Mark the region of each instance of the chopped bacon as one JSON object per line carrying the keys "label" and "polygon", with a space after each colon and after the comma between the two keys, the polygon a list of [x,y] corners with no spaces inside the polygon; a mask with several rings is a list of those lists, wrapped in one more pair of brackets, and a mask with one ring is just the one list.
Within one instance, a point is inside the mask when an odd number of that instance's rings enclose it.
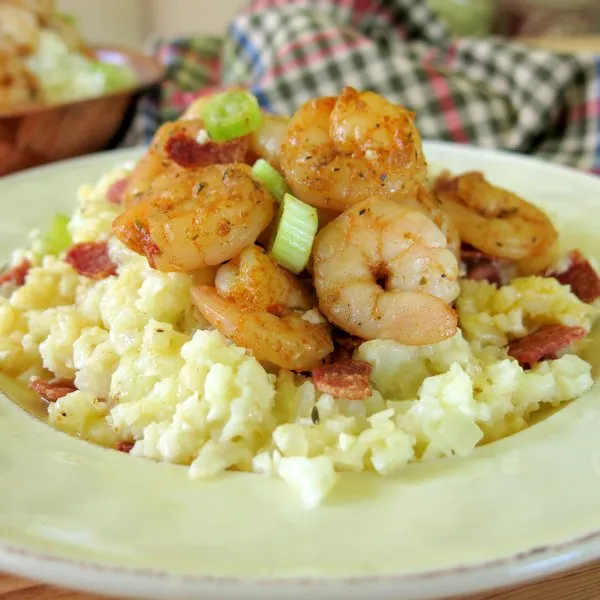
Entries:
{"label": "chopped bacon", "polygon": [[518,340],[511,342],[508,347],[508,354],[517,360],[521,366],[526,367],[545,359],[553,358],[559,350],[566,348],[576,341],[583,338],[586,334],[585,330],[581,327],[574,327],[559,325],[546,325],[534,332]]}
{"label": "chopped bacon", "polygon": [[20,264],[15,266],[1,274],[0,275],[0,284],[13,283],[18,286],[24,285],[27,274],[31,267],[31,263],[27,260],[23,260]]}
{"label": "chopped bacon", "polygon": [[574,250],[569,255],[569,265],[567,269],[559,273],[553,273],[551,276],[555,278],[563,285],[570,285],[572,292],[581,300],[586,303],[593,303],[600,295],[600,278],[598,274],[586,258],[578,250]]}
{"label": "chopped bacon", "polygon": [[123,195],[128,183],[128,178],[123,178],[116,181],[108,188],[107,193],[107,200],[111,203],[118,205],[122,204]]}
{"label": "chopped bacon", "polygon": [[498,265],[493,261],[479,263],[469,268],[468,269],[465,278],[470,280],[479,281],[485,280],[496,285],[501,285],[501,277]]}
{"label": "chopped bacon", "polygon": [[465,278],[471,280],[480,281],[485,280],[496,285],[502,285],[502,280],[500,266],[500,259],[492,257],[469,245],[463,244],[461,247],[461,259],[466,267],[466,273]]}
{"label": "chopped bacon", "polygon": [[170,137],[165,145],[165,151],[168,157],[183,168],[201,167],[216,164],[225,164],[244,161],[248,148],[248,137],[242,137],[223,142],[218,142],[211,140],[201,144],[185,133],[179,132]]}
{"label": "chopped bacon", "polygon": [[118,442],[116,446],[116,450],[121,451],[119,452],[129,453],[132,449],[136,442],[124,440],[119,442]]}
{"label": "chopped bacon", "polygon": [[324,393],[328,393],[335,397],[341,397],[354,400],[363,400],[371,396],[372,392],[372,388],[369,379],[372,368],[368,362],[356,360],[349,360],[335,363],[314,369],[312,373],[313,382],[316,389]]}
{"label": "chopped bacon", "polygon": [[112,261],[109,255],[107,242],[86,242],[74,245],[68,251],[65,260],[70,265],[81,275],[97,280],[106,278],[112,275],[116,275],[116,266]]}
{"label": "chopped bacon", "polygon": [[54,402],[67,395],[77,390],[73,380],[55,378],[48,380],[43,380],[39,378],[34,378],[29,382],[29,387],[43,398],[49,402]]}

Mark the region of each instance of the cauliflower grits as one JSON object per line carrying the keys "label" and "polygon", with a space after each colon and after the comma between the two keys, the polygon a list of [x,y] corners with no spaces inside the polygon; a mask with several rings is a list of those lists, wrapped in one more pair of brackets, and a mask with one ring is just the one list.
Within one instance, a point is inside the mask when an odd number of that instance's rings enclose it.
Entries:
{"label": "cauliflower grits", "polygon": [[[67,224],[69,243],[50,252],[48,239],[37,235],[29,248],[15,253],[0,296],[0,371],[31,385],[47,402],[48,422],[56,428],[102,446],[127,451],[133,456],[186,465],[192,478],[206,479],[230,469],[281,477],[309,508],[318,505],[334,486],[341,471],[374,471],[383,476],[395,475],[411,462],[468,455],[480,444],[491,442],[527,427],[533,414],[545,405],[555,407],[578,397],[592,387],[591,366],[576,353],[579,342],[568,347],[547,327],[564,326],[579,340],[591,330],[598,309],[576,297],[577,283],[563,284],[556,277],[522,274],[501,285],[458,277],[457,261],[440,231],[451,226],[414,209],[399,210],[381,200],[377,215],[363,199],[323,228],[352,226],[366,213],[371,227],[387,227],[390,219],[408,220],[430,240],[422,252],[434,252],[443,267],[440,277],[411,283],[428,296],[433,327],[417,315],[411,332],[397,319],[375,324],[367,322],[366,312],[341,310],[338,299],[319,293],[334,280],[327,239],[319,232],[313,253],[318,306],[293,275],[294,267],[280,268],[260,249],[222,257],[211,266],[206,249],[170,255],[166,239],[144,221],[127,227],[128,210],[145,210],[142,202],[120,205],[113,196],[125,177],[140,187],[139,168],[155,168],[145,158],[137,165],[119,167],[92,186],[80,187],[76,211]],[[285,344],[272,354],[252,340],[257,335],[299,336],[296,354]],[[336,256],[344,255],[337,275],[351,287],[357,257],[335,240]],[[544,351],[530,359],[531,348],[517,361],[511,354],[511,345],[535,334]],[[269,269],[268,283],[281,294],[281,304],[272,305],[269,292],[255,289],[255,275]],[[256,185],[249,201],[270,212],[271,199]],[[349,362],[367,366],[362,378],[339,367]],[[415,298],[407,294],[399,301],[403,311],[412,311]],[[330,324],[348,333],[341,342],[330,333]],[[252,180],[241,166],[237,175],[245,186]],[[211,193],[208,182],[200,183],[196,195]],[[407,267],[398,264],[392,277],[400,280]],[[187,268],[165,268],[165,264],[183,260]],[[549,263],[535,246],[535,263]],[[335,202],[348,202],[341,187]]]}

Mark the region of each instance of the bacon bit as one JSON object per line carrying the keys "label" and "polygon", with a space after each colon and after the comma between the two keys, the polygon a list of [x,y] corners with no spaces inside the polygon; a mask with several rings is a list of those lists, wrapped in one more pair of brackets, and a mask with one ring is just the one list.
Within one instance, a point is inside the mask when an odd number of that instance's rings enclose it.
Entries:
{"label": "bacon bit", "polygon": [[135,444],[135,442],[131,441],[124,440],[118,442],[115,449],[119,451],[120,452],[128,453],[131,451]]}
{"label": "bacon bit", "polygon": [[24,285],[26,277],[32,265],[28,260],[23,260],[20,264],[15,266],[1,274],[0,275],[0,285],[7,283],[13,283],[18,286]]}
{"label": "bacon bit", "polygon": [[554,273],[550,275],[564,285],[570,285],[572,293],[576,295],[580,300],[586,303],[593,303],[600,295],[600,278],[598,274],[586,258],[581,254],[579,250],[575,250],[569,253],[569,267],[564,271],[560,273]]}
{"label": "bacon bit", "polygon": [[492,257],[477,249],[469,245],[463,243],[461,247],[461,261],[465,264],[467,271],[464,279],[479,281],[485,280],[493,284],[498,286],[502,285],[502,280],[500,268],[503,261],[500,259]]}
{"label": "bacon bit", "polygon": [[474,281],[480,281],[484,280],[496,285],[501,286],[501,278],[498,266],[494,261],[480,263],[468,268],[465,278]]}
{"label": "bacon bit", "polygon": [[39,394],[42,398],[49,402],[54,402],[67,395],[77,390],[73,380],[55,378],[48,380],[43,380],[39,378],[35,378],[30,381],[29,386],[32,390]]}
{"label": "bacon bit", "polygon": [[125,190],[128,184],[128,178],[123,178],[116,181],[108,188],[106,196],[108,201],[111,203],[118,205],[122,204],[123,196]]}
{"label": "bacon bit", "polygon": [[518,340],[511,342],[508,346],[508,354],[517,360],[521,366],[526,367],[545,359],[554,358],[557,352],[562,349],[566,348],[576,341],[585,337],[586,333],[582,327],[574,327],[559,325],[548,325],[542,327],[536,331]]}
{"label": "bacon bit", "polygon": [[356,360],[348,360],[324,366],[313,370],[312,373],[313,382],[316,389],[324,393],[328,393],[335,397],[341,397],[354,400],[363,400],[371,396],[372,392],[372,388],[369,379],[372,368],[368,362]]}
{"label": "bacon bit", "polygon": [[67,253],[65,260],[70,265],[81,275],[98,280],[106,278],[112,275],[116,275],[116,266],[112,261],[108,253],[108,247],[107,242],[86,242],[77,244],[71,247]]}
{"label": "bacon bit", "polygon": [[244,161],[248,148],[248,140],[246,136],[223,142],[218,142],[210,140],[202,144],[183,132],[178,132],[169,138],[165,145],[165,152],[169,158],[183,168],[190,168],[201,167],[216,164],[225,164]]}

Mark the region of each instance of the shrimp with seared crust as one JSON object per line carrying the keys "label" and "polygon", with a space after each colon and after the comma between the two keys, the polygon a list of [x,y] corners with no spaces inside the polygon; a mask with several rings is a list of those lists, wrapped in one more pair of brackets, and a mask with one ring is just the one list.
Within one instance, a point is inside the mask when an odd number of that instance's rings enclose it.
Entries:
{"label": "shrimp with seared crust", "polygon": [[[223,164],[243,161],[246,155],[248,147],[247,137],[238,138],[229,142],[221,143],[212,142],[207,138],[204,129],[204,122],[200,119],[189,119],[165,123],[157,130],[147,151],[139,161],[128,178],[128,182],[123,194],[123,206],[128,207],[136,203],[151,186],[153,181],[164,172],[168,170],[172,173],[186,170],[190,165],[177,163],[177,155],[181,154],[181,158],[193,163],[194,160],[203,159],[197,166],[205,166],[209,164]],[[182,149],[177,153],[177,147]]]}
{"label": "shrimp with seared crust", "polygon": [[378,194],[397,199],[416,196],[417,191],[426,181],[426,164],[421,145],[420,135],[415,125],[413,113],[372,92],[359,92],[347,86],[338,97],[325,97],[314,99],[301,106],[291,119],[281,149],[281,168],[293,193],[303,201],[317,207],[341,212],[356,203]]}
{"label": "shrimp with seared crust", "polygon": [[137,198],[136,202],[117,217],[113,223],[114,233],[123,243],[136,252],[145,255],[152,267],[162,271],[194,271],[207,266],[218,265],[238,255],[242,249],[253,243],[272,220],[274,212],[273,197],[264,186],[253,178],[249,166],[239,163],[185,169],[172,167],[166,169],[151,182],[151,186]]}
{"label": "shrimp with seared crust", "polygon": [[383,197],[374,197],[355,205],[323,228],[317,235],[313,248],[314,283],[321,310],[332,323],[349,333],[364,339],[392,339],[407,345],[426,345],[436,343],[451,337],[457,331],[457,317],[450,305],[459,295],[457,259],[447,247],[445,236],[422,210],[403,205]]}
{"label": "shrimp with seared crust", "polygon": [[238,345],[249,349],[258,360],[268,362],[280,367],[296,371],[309,370],[319,365],[323,359],[334,350],[329,325],[313,308],[314,303],[309,293],[293,275],[279,266],[258,246],[251,246],[243,251],[237,258],[221,267],[217,273],[215,286],[198,286],[192,289],[192,301],[200,313],[224,335]]}
{"label": "shrimp with seared crust", "polygon": [[558,236],[557,232],[549,218],[539,209],[513,193],[490,184],[480,172],[469,172],[453,178],[446,172],[436,180],[434,190],[444,209],[449,214],[456,225],[461,239],[489,256],[509,259],[517,262],[521,272],[528,273],[543,272],[554,258]]}

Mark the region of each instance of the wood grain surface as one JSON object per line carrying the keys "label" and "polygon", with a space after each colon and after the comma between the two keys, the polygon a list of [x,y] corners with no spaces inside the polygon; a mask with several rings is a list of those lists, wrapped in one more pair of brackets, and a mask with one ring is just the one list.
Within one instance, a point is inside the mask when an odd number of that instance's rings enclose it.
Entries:
{"label": "wood grain surface", "polygon": [[[572,571],[557,575],[544,580],[510,589],[492,591],[481,594],[448,598],[448,600],[598,600],[600,596],[600,561]],[[45,585],[0,573],[0,600],[110,600],[107,597],[83,593]]]}

